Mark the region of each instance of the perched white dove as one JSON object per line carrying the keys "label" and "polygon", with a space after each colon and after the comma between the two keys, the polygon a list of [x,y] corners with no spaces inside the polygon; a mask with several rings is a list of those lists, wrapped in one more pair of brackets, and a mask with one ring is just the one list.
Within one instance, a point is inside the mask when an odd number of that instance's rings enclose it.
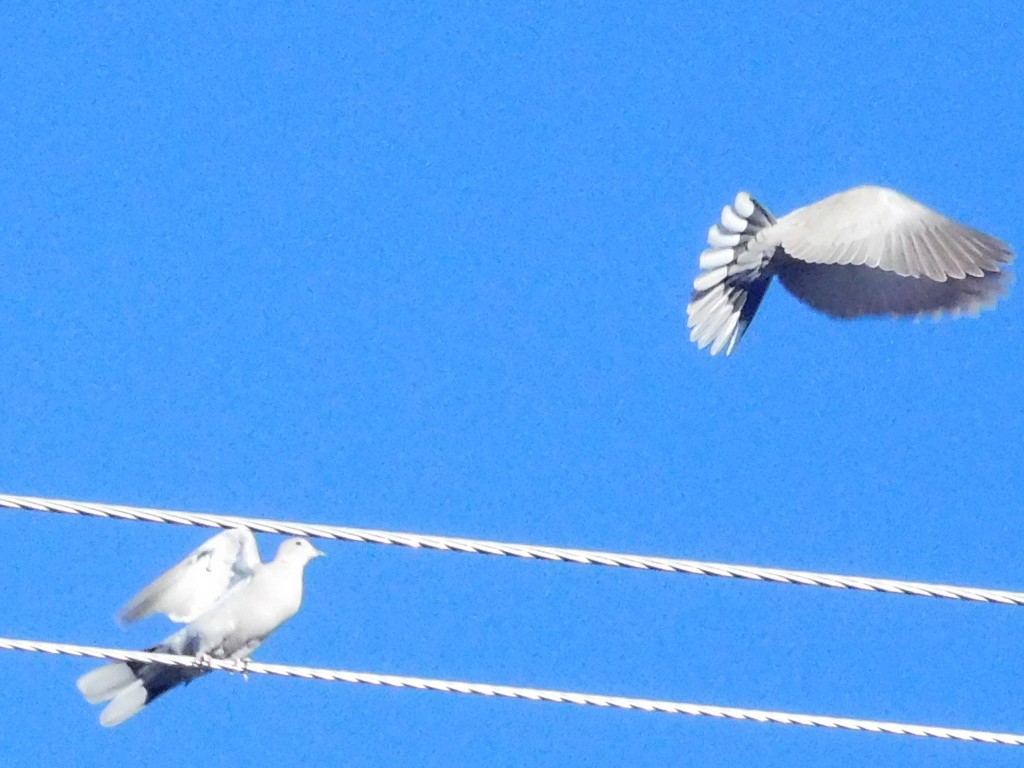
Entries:
{"label": "perched white dove", "polygon": [[861,186],[831,196],[777,219],[745,191],[738,194],[733,205],[724,207],[719,222],[709,229],[708,248],[700,255],[700,272],[687,311],[691,340],[715,355],[722,351],[731,354],[754,316],[773,277],[802,302],[832,317],[847,318],[874,315],[906,316],[975,314],[994,305],[1007,291],[1012,277],[1002,269],[1014,259],[1010,248],[1000,240],[956,222],[889,188]]}
{"label": "perched white dove", "polygon": [[[216,536],[143,590],[125,609],[124,617],[129,621],[159,611],[175,616],[190,616],[189,623],[149,651],[223,659],[246,659],[278,627],[294,615],[302,605],[304,568],[312,559],[324,555],[304,538],[289,538],[281,544],[273,562],[261,563],[250,532],[229,531]],[[76,685],[90,703],[110,702],[99,717],[103,726],[115,726],[135,715],[146,705],[173,688],[206,674],[209,670],[198,667],[176,667],[144,662],[114,662],[81,676]],[[227,562],[233,547],[237,556],[234,564]],[[249,575],[236,578],[230,574],[248,570]],[[188,595],[187,585],[195,585],[196,594]],[[215,584],[221,584],[221,592],[217,596]]]}

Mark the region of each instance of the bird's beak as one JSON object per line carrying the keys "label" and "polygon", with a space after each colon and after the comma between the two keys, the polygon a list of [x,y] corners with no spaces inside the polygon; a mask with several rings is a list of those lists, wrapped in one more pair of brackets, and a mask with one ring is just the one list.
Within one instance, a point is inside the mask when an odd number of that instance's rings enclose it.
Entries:
{"label": "bird's beak", "polygon": [[327,557],[326,553],[314,547],[315,556],[318,557]]}

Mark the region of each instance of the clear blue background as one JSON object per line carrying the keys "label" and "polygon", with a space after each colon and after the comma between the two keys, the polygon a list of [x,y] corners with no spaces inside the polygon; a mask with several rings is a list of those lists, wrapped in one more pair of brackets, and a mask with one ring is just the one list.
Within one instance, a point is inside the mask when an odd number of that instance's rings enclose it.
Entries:
{"label": "clear blue background", "polygon": [[[742,187],[780,213],[857,183],[884,183],[1021,246],[1023,11],[1019,2],[921,3],[895,10],[873,0],[815,9],[804,2],[707,4],[367,3],[359,7],[183,3],[142,8],[116,1],[93,9],[35,2],[6,7],[2,23],[0,226],[0,491],[1009,588],[1024,588],[1020,516],[1024,303],[1019,293],[980,320],[931,324],[828,321],[775,287],[735,357],[713,360],[688,343],[684,310],[705,230]],[[1023,732],[1021,609],[329,543],[329,557],[310,567],[305,608],[256,654],[271,661]],[[1022,753],[1007,748],[273,679],[217,675],[174,693],[122,728],[104,731],[73,685],[92,661],[0,653],[0,741],[5,765],[550,765],[936,766],[1019,765]],[[133,591],[206,538],[202,530],[0,511],[0,635],[143,648],[169,631],[160,619],[123,631],[111,617]]]}

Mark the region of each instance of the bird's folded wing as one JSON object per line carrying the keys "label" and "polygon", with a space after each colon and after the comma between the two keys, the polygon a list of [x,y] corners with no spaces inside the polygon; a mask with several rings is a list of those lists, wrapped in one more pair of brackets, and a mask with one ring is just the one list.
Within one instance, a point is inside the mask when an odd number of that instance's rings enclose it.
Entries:
{"label": "bird's folded wing", "polygon": [[217,534],[147,586],[121,610],[120,621],[130,623],[157,613],[163,613],[176,622],[189,623],[211,607],[233,586],[250,578],[260,562],[257,546],[251,531],[247,529],[232,529]]}
{"label": "bird's folded wing", "polygon": [[859,187],[835,195],[795,211],[778,220],[771,235],[794,260],[812,264],[865,266],[907,277],[921,277],[940,282],[968,277],[982,278],[987,273],[997,272],[1014,257],[1006,244],[986,234],[960,224],[893,190],[877,187]]}

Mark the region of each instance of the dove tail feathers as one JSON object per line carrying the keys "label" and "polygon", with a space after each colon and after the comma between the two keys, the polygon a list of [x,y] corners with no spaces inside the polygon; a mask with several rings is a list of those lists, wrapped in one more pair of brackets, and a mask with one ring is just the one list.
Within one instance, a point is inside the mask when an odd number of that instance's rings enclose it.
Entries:
{"label": "dove tail feathers", "polygon": [[773,215],[745,191],[737,195],[733,204],[724,207],[719,222],[711,227],[708,234],[708,248],[700,256],[701,272],[693,283],[693,292],[687,309],[690,338],[701,348],[711,345],[710,354],[715,355],[724,350],[727,355],[732,353],[756,312],[772,279],[772,272],[767,270],[768,263],[774,254],[775,246],[758,241],[758,234],[775,223]]}
{"label": "dove tail feathers", "polygon": [[96,669],[80,677],[76,684],[78,689],[88,702],[94,704],[110,700],[125,688],[136,682],[137,678],[127,663],[117,662]]}
{"label": "dove tail feathers", "polygon": [[100,717],[100,723],[105,727],[113,727],[122,723],[132,717],[143,709],[149,701],[148,693],[142,681],[137,680],[118,693],[102,711]]}
{"label": "dove tail feathers", "polygon": [[[101,713],[100,723],[107,727],[119,725],[136,714],[152,701],[176,687],[206,674],[209,670],[192,667],[175,667],[154,663],[132,662],[119,662],[96,669],[79,678],[77,682],[78,689],[90,703],[110,702]],[[169,649],[158,647],[150,650],[161,652]]]}

